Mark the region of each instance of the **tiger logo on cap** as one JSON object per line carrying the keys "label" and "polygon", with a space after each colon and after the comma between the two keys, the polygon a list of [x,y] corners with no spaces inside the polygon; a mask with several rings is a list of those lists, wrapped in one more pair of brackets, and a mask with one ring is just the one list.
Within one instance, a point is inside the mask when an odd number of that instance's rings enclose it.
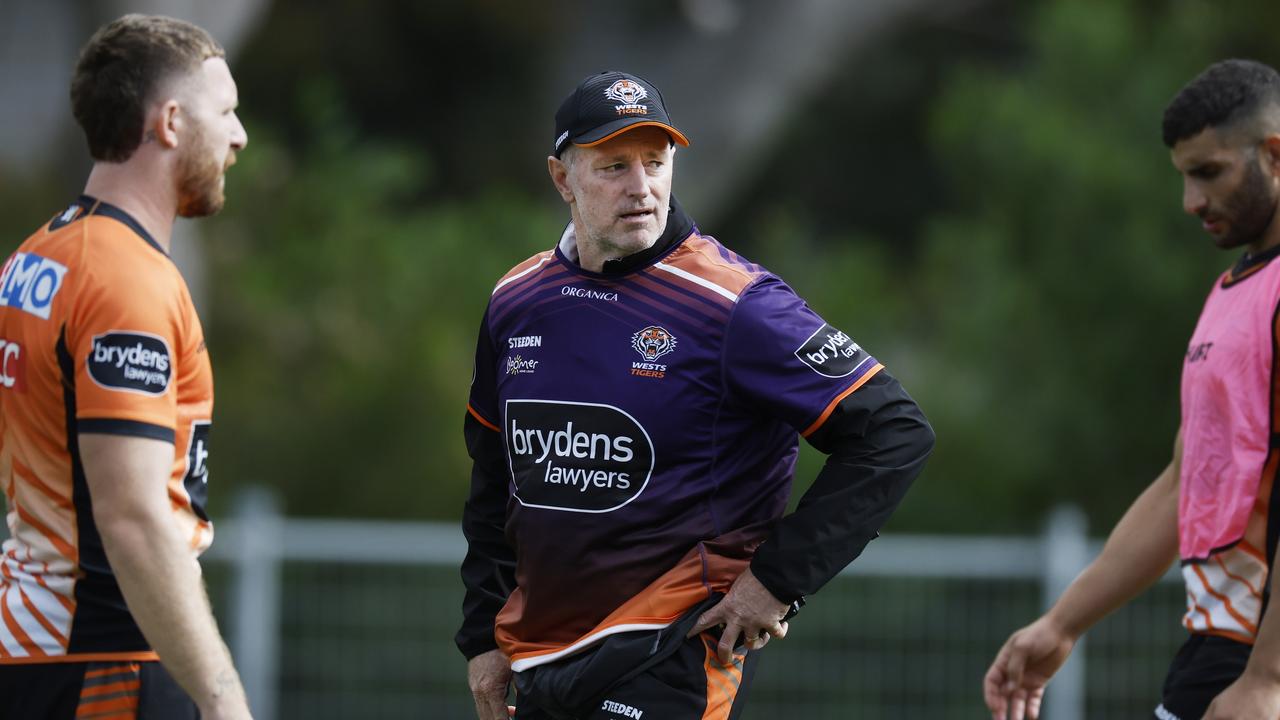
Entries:
{"label": "tiger logo on cap", "polygon": [[613,83],[604,93],[607,98],[629,105],[634,105],[648,96],[648,92],[644,87],[629,79],[622,79]]}
{"label": "tiger logo on cap", "polygon": [[632,341],[633,348],[642,355],[646,362],[652,362],[658,358],[674,351],[676,347],[676,338],[665,329],[659,326],[649,326],[633,334]]}

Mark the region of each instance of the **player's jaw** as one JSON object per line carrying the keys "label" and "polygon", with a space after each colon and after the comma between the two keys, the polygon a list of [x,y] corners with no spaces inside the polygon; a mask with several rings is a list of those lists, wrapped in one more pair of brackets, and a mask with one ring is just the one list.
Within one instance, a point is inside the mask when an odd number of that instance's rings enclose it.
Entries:
{"label": "player's jaw", "polygon": [[178,215],[187,218],[205,217],[218,213],[225,203],[225,173],[235,162],[235,151],[229,149],[225,157],[221,159],[207,147],[203,135],[199,135],[179,160],[177,181],[178,199]]}
{"label": "player's jaw", "polygon": [[1208,203],[1197,213],[1202,223],[1202,228],[1211,235],[1216,246],[1225,249],[1258,244],[1271,226],[1277,209],[1277,198],[1261,169],[1251,163],[1236,189],[1219,203]]}

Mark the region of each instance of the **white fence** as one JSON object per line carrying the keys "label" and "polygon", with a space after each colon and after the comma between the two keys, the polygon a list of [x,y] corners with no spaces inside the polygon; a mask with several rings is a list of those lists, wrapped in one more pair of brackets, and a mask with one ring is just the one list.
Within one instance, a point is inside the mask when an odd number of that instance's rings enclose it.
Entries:
{"label": "white fence", "polygon": [[[242,495],[232,516],[219,520],[216,540],[204,563],[214,603],[259,720],[294,718],[473,718],[463,660],[451,643],[460,619],[461,583],[457,570],[466,546],[456,524],[310,520],[281,517],[269,493],[252,490]],[[872,543],[862,557],[819,593],[793,622],[789,637],[765,650],[747,707],[747,718],[982,718],[980,679],[996,650],[1011,631],[1033,619],[1098,551],[1100,544],[1087,538],[1084,518],[1078,510],[1063,508],[1054,511],[1038,537],[964,537],[891,534]],[[1174,568],[1156,588],[1094,629],[1050,687],[1043,716],[1048,720],[1093,720],[1151,715],[1169,659],[1184,636],[1178,623],[1184,598]]]}
{"label": "white fence", "polygon": [[[459,617],[460,583],[456,570],[466,546],[457,525],[288,519],[277,514],[269,495],[254,491],[243,496],[234,517],[219,522],[218,537],[206,565],[224,564],[229,572],[219,614],[229,620],[226,630],[258,718],[344,716],[377,717],[421,716],[466,718],[469,714],[463,662],[449,639]],[[1005,635],[1028,621],[1069,583],[1101,546],[1087,539],[1084,515],[1070,507],[1053,511],[1042,536],[1029,538],[892,535],[876,540],[862,557],[813,600],[794,624],[793,634],[773,652],[799,656],[773,664],[766,653],[748,709],[750,718],[775,716],[765,708],[803,710],[806,717],[975,717],[981,675]],[[390,666],[395,674],[434,676],[450,698],[388,689],[396,702],[362,691],[367,699],[343,711],[333,707],[342,699],[282,702],[283,695],[312,693],[304,673],[289,681],[281,675],[282,653],[308,631],[299,624],[287,632],[284,596],[289,592],[351,606],[347,612],[361,614],[361,602],[321,588],[307,590],[305,577],[291,591],[283,570],[292,565],[312,565],[321,578],[342,568],[380,567],[392,574],[430,567],[440,571],[427,581],[455,600],[453,607],[424,607],[419,610],[445,620],[408,641],[433,644],[431,651],[402,653],[403,662],[424,667]],[[1082,644],[1052,684],[1043,715],[1049,720],[1119,717],[1150,710],[1158,700],[1159,680],[1181,636],[1178,575],[1172,567],[1153,607],[1138,605],[1101,632],[1124,638],[1099,658]],[[895,623],[891,618],[855,620],[869,611],[892,615],[916,611],[929,629],[907,621],[899,639],[876,633]],[[395,628],[403,619],[393,613],[361,621]],[[948,687],[942,696],[910,688],[911,682]],[[333,662],[356,662],[354,657],[331,647]],[[851,698],[838,692],[852,685],[867,691]],[[962,649],[947,646],[962,635],[971,638]],[[823,629],[809,638],[804,631],[810,621]],[[1114,667],[1091,675],[1087,663]],[[1104,684],[1092,701],[1091,677]],[[350,584],[336,576],[330,589]],[[373,590],[384,598],[396,588]],[[814,671],[795,672],[807,662]],[[968,600],[947,600],[956,593]]]}

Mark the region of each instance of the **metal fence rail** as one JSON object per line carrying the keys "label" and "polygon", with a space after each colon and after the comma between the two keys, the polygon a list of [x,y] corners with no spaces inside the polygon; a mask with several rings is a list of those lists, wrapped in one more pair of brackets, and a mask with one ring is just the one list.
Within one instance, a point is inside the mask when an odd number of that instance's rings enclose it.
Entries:
{"label": "metal fence rail", "polygon": [[[450,639],[460,620],[461,585],[457,570],[466,546],[456,525],[288,519],[278,516],[269,495],[253,493],[243,497],[235,517],[219,522],[217,543],[206,557],[211,590],[259,718],[474,718],[462,661]],[[1083,515],[1070,508],[1055,510],[1040,537],[889,536],[878,540],[805,608],[786,641],[773,644],[763,655],[746,718],[981,718],[980,679],[1007,633],[1034,618],[1101,548],[1087,539]],[[1096,628],[1050,687],[1043,716],[1049,720],[1148,717],[1156,701],[1164,671],[1183,635],[1178,620],[1183,610],[1183,594],[1177,582],[1165,582]],[[1173,568],[1164,580],[1179,580]]]}
{"label": "metal fence rail", "polygon": [[[466,547],[457,525],[284,518],[269,494],[253,490],[240,498],[233,516],[218,521],[216,541],[203,562],[215,611],[231,646],[258,720],[348,718],[474,718],[463,662],[451,639],[459,623],[462,588],[457,569]],[[887,536],[872,543],[862,557],[818,594],[793,623],[788,638],[764,650],[745,717],[760,719],[780,717],[885,719],[984,717],[979,681],[997,649],[1011,631],[1033,619],[1099,550],[1101,543],[1088,541],[1083,516],[1073,509],[1058,509],[1038,537]],[[1173,568],[1162,583],[1096,627],[1050,687],[1043,716],[1049,720],[1100,720],[1151,716],[1168,662],[1185,636],[1179,624],[1185,598]]]}

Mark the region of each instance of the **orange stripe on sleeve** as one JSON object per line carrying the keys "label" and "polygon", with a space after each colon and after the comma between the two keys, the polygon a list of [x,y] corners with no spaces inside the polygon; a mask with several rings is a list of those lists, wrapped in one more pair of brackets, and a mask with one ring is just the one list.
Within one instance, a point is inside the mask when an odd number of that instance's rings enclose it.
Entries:
{"label": "orange stripe on sleeve", "polygon": [[480,423],[485,427],[495,432],[501,433],[501,429],[481,416],[468,402],[467,407],[468,412]]}
{"label": "orange stripe on sleeve", "polygon": [[825,422],[833,412],[837,405],[854,392],[885,367],[878,363],[854,383],[835,398],[826,408],[820,416],[811,426],[801,433],[802,437],[807,437],[818,430]]}

